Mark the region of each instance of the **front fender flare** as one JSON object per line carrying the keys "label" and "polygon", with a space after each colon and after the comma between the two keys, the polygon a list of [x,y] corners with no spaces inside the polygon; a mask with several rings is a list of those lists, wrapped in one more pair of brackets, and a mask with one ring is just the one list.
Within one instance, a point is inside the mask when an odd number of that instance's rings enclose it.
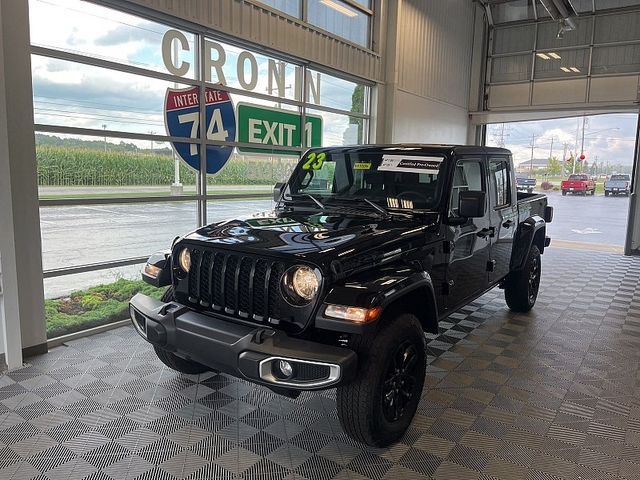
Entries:
{"label": "front fender flare", "polygon": [[315,324],[317,328],[352,333],[362,333],[376,323],[358,324],[339,319],[329,318],[324,315],[325,309],[328,304],[342,305],[365,308],[381,307],[383,311],[381,316],[390,308],[407,309],[418,317],[425,331],[438,333],[438,312],[433,281],[427,271],[414,271],[404,273],[382,274],[378,277],[355,280],[348,280],[342,284],[333,287],[326,296],[316,315]]}

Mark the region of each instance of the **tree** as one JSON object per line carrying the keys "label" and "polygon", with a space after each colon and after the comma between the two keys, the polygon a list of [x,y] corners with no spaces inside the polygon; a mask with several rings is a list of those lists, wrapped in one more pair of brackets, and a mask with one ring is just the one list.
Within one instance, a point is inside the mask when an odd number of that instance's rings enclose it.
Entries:
{"label": "tree", "polygon": [[561,175],[562,173],[562,165],[560,161],[555,157],[550,157],[548,163],[548,168],[547,166],[548,173],[550,176],[554,176]]}
{"label": "tree", "polygon": [[[365,89],[364,85],[357,85],[354,89],[352,96],[352,103],[351,112],[358,113],[364,113],[365,97]],[[353,116],[349,116],[349,123],[352,124],[357,125],[358,132],[357,135],[357,143],[363,143],[363,137],[364,131],[363,127],[364,123],[362,118]]]}

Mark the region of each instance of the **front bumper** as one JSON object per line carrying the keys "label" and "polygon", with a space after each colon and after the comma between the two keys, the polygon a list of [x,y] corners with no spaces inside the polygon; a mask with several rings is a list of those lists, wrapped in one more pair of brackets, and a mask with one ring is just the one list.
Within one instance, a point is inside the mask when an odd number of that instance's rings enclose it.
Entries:
{"label": "front bumper", "polygon": [[[195,312],[176,302],[165,303],[142,294],[136,294],[130,302],[131,319],[136,331],[151,344],[172,352],[183,358],[197,362],[219,371],[257,383],[269,386],[298,390],[319,390],[333,387],[352,378],[356,370],[357,358],[355,353],[348,349],[290,337],[286,333],[266,327],[241,325],[219,318]],[[293,368],[293,376],[285,377],[277,367],[279,360],[286,360]]]}

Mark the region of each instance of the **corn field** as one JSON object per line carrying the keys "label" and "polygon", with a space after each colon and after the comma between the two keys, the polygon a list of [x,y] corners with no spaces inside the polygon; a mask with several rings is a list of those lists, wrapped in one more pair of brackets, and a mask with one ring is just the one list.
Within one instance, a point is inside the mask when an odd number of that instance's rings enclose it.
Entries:
{"label": "corn field", "polygon": [[[169,185],[174,181],[174,159],[164,155],[139,154],[124,152],[105,152],[92,149],[63,147],[47,145],[37,145],[36,152],[39,186],[100,186]],[[208,185],[252,185],[271,184],[286,179],[297,162],[295,157],[281,158],[233,156],[220,173],[208,178]],[[181,162],[180,167],[180,179],[183,184],[195,184],[196,173]]]}

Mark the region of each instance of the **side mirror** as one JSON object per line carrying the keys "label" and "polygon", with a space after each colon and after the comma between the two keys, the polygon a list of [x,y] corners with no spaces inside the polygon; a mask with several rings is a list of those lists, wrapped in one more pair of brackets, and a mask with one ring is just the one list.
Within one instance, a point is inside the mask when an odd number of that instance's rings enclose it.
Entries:
{"label": "side mirror", "polygon": [[285,184],[285,183],[281,182],[277,182],[279,183],[276,183],[273,189],[273,199],[275,202],[279,202],[282,195]]}
{"label": "side mirror", "polygon": [[459,193],[459,198],[458,215],[463,218],[474,218],[483,217],[485,214],[485,210],[486,196],[485,192],[475,191],[467,191]]}

